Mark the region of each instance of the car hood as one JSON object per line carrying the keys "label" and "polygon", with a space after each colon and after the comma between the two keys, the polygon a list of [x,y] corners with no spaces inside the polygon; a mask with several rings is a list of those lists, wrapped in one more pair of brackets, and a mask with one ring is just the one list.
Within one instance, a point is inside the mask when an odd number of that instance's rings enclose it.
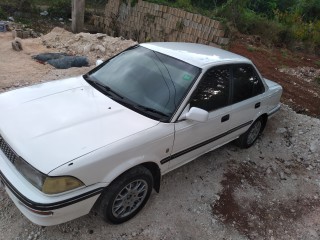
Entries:
{"label": "car hood", "polygon": [[101,93],[88,84],[82,77],[77,77],[64,80],[55,81],[28,87],[4,93],[0,95],[0,133],[16,153],[22,157],[33,166],[44,173],[48,173],[54,169],[66,163],[90,152],[136,133],[155,126],[158,122],[137,113],[119,104]]}

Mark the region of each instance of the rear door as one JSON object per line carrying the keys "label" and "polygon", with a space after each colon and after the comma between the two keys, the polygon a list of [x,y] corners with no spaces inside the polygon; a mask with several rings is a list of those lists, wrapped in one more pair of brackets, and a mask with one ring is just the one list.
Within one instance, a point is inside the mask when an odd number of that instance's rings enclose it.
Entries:
{"label": "rear door", "polygon": [[252,65],[248,64],[236,64],[231,66],[232,78],[232,112],[230,116],[230,128],[233,132],[231,137],[237,136],[247,130],[256,117],[259,116],[262,108],[263,101],[264,86],[260,78],[255,69]]}

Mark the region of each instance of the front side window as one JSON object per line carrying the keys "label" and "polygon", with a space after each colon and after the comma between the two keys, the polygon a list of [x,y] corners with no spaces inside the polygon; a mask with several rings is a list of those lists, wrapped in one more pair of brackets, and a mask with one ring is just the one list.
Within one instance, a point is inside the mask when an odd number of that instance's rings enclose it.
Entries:
{"label": "front side window", "polygon": [[233,69],[233,90],[234,88],[233,95],[233,103],[236,103],[250,98],[260,94],[264,92],[264,88],[262,83],[259,77],[253,67],[249,65],[242,65],[238,66],[234,66]]}
{"label": "front side window", "polygon": [[140,46],[136,46],[123,52],[105,63],[101,66],[85,75],[86,80],[91,82],[93,86],[98,85],[97,89],[103,92],[114,99],[130,108],[155,119],[163,121],[168,121],[175,111],[192,85],[194,81],[200,73],[200,69],[189,64],[168,56]]}
{"label": "front side window", "polygon": [[196,107],[200,108],[209,112],[223,107],[227,106],[229,101],[230,77],[230,72],[229,67],[225,66],[217,67],[208,71],[200,82],[198,87],[190,103],[191,107]]}

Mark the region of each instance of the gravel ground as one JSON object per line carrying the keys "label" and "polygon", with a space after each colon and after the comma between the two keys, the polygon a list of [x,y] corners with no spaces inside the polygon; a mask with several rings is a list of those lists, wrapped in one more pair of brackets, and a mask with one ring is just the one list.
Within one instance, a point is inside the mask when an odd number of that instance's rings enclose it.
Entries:
{"label": "gravel ground", "polygon": [[[231,143],[217,150],[213,151],[178,169],[169,173],[163,177],[160,194],[153,193],[145,208],[132,220],[121,225],[111,225],[106,223],[93,211],[88,215],[61,225],[50,227],[41,227],[33,224],[24,217],[14,205],[2,187],[0,187],[0,239],[100,239],[132,239],[136,240],[157,239],[271,239],[320,239],[320,139],[320,120],[296,113],[284,104],[281,111],[269,121],[263,134],[252,148],[242,150]],[[42,80],[57,79],[69,76],[82,74],[91,68],[56,70],[49,66],[32,62],[30,55],[49,50],[41,45],[41,40],[24,40],[25,52],[13,52],[10,48],[10,35],[0,34],[0,57],[5,60],[0,62],[0,87],[1,91],[36,83]]]}

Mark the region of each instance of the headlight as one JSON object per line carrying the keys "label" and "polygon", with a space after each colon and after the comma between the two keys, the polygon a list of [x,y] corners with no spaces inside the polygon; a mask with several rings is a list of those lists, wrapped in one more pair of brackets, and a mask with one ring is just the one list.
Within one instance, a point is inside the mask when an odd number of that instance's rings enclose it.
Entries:
{"label": "headlight", "polygon": [[74,189],[84,185],[85,184],[76,178],[71,176],[53,177],[48,176],[35,169],[21,158],[16,158],[14,164],[18,171],[33,185],[41,191],[47,194],[55,194],[60,193]]}
{"label": "headlight", "polygon": [[40,172],[34,168],[22,159],[22,158],[19,157],[15,159],[14,164],[17,169],[29,182],[40,190],[42,190],[43,183],[46,177],[46,175]]}
{"label": "headlight", "polygon": [[76,178],[69,176],[65,176],[61,177],[46,177],[46,178],[42,187],[42,192],[49,194],[54,194],[63,192],[71,190],[79,187],[84,185],[81,181]]}

